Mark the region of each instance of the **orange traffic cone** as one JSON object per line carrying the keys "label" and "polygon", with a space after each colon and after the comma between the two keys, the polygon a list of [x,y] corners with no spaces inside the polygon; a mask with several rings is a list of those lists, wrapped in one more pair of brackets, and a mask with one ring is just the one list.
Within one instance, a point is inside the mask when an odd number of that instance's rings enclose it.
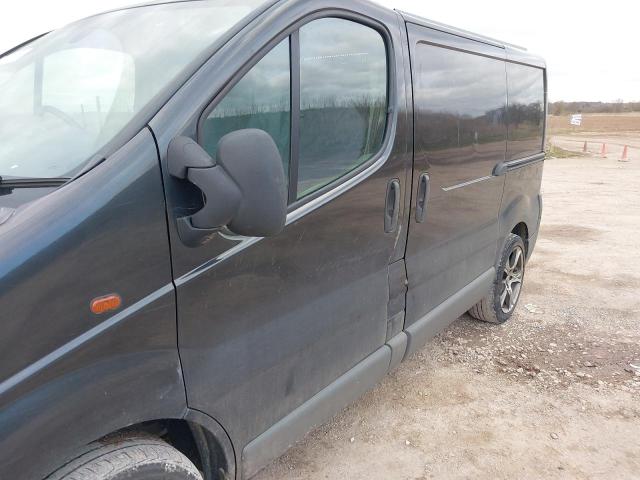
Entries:
{"label": "orange traffic cone", "polygon": [[587,143],[585,140],[583,147],[583,153],[586,153],[587,151]]}
{"label": "orange traffic cone", "polygon": [[601,152],[600,153],[602,158],[606,158],[607,154],[607,150],[606,143],[603,143],[601,148]]}
{"label": "orange traffic cone", "polygon": [[627,160],[628,162],[628,147],[629,146],[625,145],[623,151],[620,161],[626,162]]}

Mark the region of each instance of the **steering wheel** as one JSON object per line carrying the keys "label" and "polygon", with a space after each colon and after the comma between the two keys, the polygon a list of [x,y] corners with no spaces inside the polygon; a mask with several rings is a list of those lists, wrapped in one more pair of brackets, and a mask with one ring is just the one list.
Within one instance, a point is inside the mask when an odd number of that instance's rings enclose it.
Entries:
{"label": "steering wheel", "polygon": [[67,124],[73,127],[77,128],[81,130],[85,130],[85,127],[84,127],[72,117],[68,114],[61,110],[53,106],[47,105],[42,105],[42,113],[49,113],[57,117],[62,120]]}

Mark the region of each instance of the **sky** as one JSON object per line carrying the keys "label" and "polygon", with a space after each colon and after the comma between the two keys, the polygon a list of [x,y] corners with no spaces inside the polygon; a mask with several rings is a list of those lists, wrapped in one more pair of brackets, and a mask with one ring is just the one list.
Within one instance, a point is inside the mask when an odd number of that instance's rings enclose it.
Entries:
{"label": "sky", "polygon": [[[522,46],[543,56],[547,60],[549,84],[549,100],[554,101],[640,101],[640,64],[638,60],[640,3],[627,0],[590,1],[582,0],[541,0],[525,2],[510,0],[457,0],[449,1],[405,0],[376,0],[389,8],[396,8],[434,20]],[[142,0],[7,0],[0,18],[0,53],[36,35],[62,26],[72,21],[100,11],[138,3]]]}

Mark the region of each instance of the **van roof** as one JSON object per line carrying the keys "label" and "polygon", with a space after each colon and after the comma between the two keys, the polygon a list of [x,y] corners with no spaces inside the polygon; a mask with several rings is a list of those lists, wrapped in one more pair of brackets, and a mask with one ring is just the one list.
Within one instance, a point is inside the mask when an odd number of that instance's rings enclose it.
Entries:
{"label": "van roof", "polygon": [[[509,60],[517,62],[536,66],[542,68],[546,68],[546,63],[541,56],[528,52],[526,48],[483,35],[478,34],[446,24],[428,19],[397,9],[394,10],[403,17],[406,22],[415,24],[482,43],[505,49]],[[108,11],[113,11],[171,3],[176,3],[196,1],[207,1],[205,0],[144,0],[139,3],[114,9]],[[262,7],[266,9],[283,0],[265,0]],[[362,0],[366,3],[372,0]]]}
{"label": "van roof", "polygon": [[428,19],[397,9],[395,10],[404,18],[406,22],[413,23],[447,33],[488,44],[494,46],[502,48],[510,47],[519,50],[526,51],[526,48],[472,32],[439,22]]}
{"label": "van roof", "polygon": [[496,47],[506,50],[507,59],[511,61],[534,66],[541,68],[546,68],[546,63],[542,57],[528,51],[523,47],[482,35],[435,21],[423,18],[419,16],[399,10],[395,10],[404,18],[405,22],[415,24],[435,30]]}

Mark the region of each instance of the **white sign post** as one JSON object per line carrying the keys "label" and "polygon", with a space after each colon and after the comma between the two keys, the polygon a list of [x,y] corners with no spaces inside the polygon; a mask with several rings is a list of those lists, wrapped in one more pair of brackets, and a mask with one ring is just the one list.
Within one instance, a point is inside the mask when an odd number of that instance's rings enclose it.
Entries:
{"label": "white sign post", "polygon": [[571,116],[570,123],[571,125],[580,126],[581,126],[582,118],[582,114],[572,114]]}

